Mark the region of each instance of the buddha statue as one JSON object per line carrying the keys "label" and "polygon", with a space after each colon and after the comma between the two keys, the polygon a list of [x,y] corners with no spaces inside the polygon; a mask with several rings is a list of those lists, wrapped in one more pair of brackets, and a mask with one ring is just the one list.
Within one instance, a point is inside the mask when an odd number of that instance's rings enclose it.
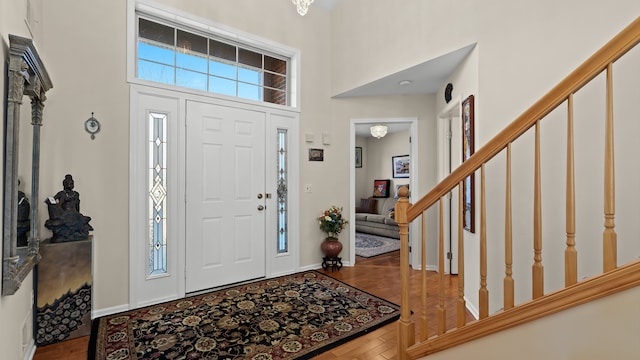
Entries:
{"label": "buddha statue", "polygon": [[52,243],[70,241],[83,240],[87,238],[93,229],[89,222],[91,218],[80,213],[80,204],[79,193],[74,190],[74,181],[71,175],[66,175],[63,181],[63,190],[57,193],[53,198],[49,198],[45,201],[48,206],[49,218],[44,225],[54,233],[50,240]]}

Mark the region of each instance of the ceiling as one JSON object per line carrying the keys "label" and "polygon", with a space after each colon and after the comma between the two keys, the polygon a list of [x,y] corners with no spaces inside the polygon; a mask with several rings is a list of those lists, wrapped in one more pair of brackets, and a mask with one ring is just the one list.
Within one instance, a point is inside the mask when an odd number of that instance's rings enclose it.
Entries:
{"label": "ceiling", "polygon": [[[388,125],[388,134],[396,133],[404,131],[408,131],[410,128],[410,123],[389,123],[384,125]],[[373,123],[369,124],[355,124],[355,131],[356,137],[371,137],[370,128]]]}
{"label": "ceiling", "polygon": [[[472,44],[406,69],[402,70],[335,96],[337,98],[375,96],[429,94],[436,93],[438,90],[457,68],[464,59],[471,51],[476,44]],[[386,124],[389,126],[388,133],[404,131],[409,130],[409,124],[399,124]],[[369,125],[356,125],[356,136],[370,136],[369,129]],[[401,82],[407,80],[411,82],[408,84],[402,84]]]}
{"label": "ceiling", "polygon": [[328,11],[334,10],[333,9],[337,0],[314,0],[312,6],[318,6]]}
{"label": "ceiling", "polygon": [[[474,48],[476,44],[471,44],[464,47],[391,74],[336,95],[336,98],[400,95],[431,94],[436,93],[444,83],[458,67],[463,60]],[[331,12],[339,0],[314,0],[312,6],[317,6]],[[390,123],[388,133],[404,131],[409,130],[409,123]],[[370,136],[369,125],[360,123],[356,128],[356,136]]]}
{"label": "ceiling", "polygon": [[[433,94],[439,89],[470,52],[476,44],[472,44],[408,68],[386,76],[355,88],[336,95],[336,98],[368,96],[401,95],[414,94]],[[411,82],[407,84],[402,84],[403,80]]]}

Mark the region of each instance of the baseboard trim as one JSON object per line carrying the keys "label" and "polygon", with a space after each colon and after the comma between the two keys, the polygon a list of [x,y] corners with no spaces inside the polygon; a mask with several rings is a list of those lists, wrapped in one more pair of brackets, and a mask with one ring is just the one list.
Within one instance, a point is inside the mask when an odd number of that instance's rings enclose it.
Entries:
{"label": "baseboard trim", "polygon": [[36,349],[35,341],[32,339],[29,344],[25,351],[23,359],[26,360],[32,360],[35,355]]}
{"label": "baseboard trim", "polygon": [[113,314],[130,310],[130,308],[129,304],[123,304],[117,306],[101,309],[97,309],[92,311],[92,319]]}
{"label": "baseboard trim", "polygon": [[309,265],[301,267],[300,267],[299,271],[302,272],[304,271],[317,270],[322,268],[321,263],[318,263]]}
{"label": "baseboard trim", "polygon": [[474,317],[477,321],[479,318],[479,311],[474,305],[467,297],[466,294],[464,297],[466,308]]}

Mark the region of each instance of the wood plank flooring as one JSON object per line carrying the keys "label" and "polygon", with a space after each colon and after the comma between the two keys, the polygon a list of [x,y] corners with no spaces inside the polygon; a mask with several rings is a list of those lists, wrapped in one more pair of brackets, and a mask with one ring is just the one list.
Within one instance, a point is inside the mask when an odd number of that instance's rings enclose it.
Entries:
{"label": "wood plank flooring", "polygon": [[[338,271],[320,271],[344,282],[395,303],[400,304],[400,290],[399,251],[368,258],[357,257],[355,267],[344,267]],[[328,351],[314,358],[319,360],[334,359],[370,359],[374,360],[397,359],[397,323],[393,322],[370,333]],[[34,360],[51,360],[56,359],[75,360],[86,359],[89,337],[83,337],[45,346],[37,349]],[[447,329],[455,328],[455,301],[457,293],[457,276],[445,276]],[[438,293],[437,274],[429,271],[428,280],[428,298],[430,313],[429,332],[430,336],[436,333],[435,313]],[[420,299],[419,291],[421,280],[420,271],[411,271],[410,277],[411,287],[411,302],[414,320],[417,321]],[[474,317],[467,313],[467,321],[472,321]],[[416,338],[419,330],[416,325]]]}

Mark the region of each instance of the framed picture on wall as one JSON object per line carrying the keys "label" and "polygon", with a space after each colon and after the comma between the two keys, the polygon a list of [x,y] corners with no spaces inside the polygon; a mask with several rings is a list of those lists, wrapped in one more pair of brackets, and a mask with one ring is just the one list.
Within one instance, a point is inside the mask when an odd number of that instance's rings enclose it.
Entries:
{"label": "framed picture on wall", "polygon": [[410,178],[410,160],[409,155],[403,155],[401,156],[393,156],[392,159],[393,178]]}
{"label": "framed picture on wall", "polygon": [[324,151],[323,149],[319,149],[309,148],[309,161],[323,161],[324,159]]}
{"label": "framed picture on wall", "polygon": [[[474,151],[474,96],[472,94],[462,102],[462,147],[462,162],[463,162],[470,158]],[[475,176],[473,173],[463,181],[463,223],[464,229],[475,234]]]}
{"label": "framed picture on wall", "polygon": [[376,198],[388,198],[389,196],[390,180],[374,180],[374,186],[373,197]]}
{"label": "framed picture on wall", "polygon": [[362,168],[362,147],[355,147],[355,167],[358,168]]}

